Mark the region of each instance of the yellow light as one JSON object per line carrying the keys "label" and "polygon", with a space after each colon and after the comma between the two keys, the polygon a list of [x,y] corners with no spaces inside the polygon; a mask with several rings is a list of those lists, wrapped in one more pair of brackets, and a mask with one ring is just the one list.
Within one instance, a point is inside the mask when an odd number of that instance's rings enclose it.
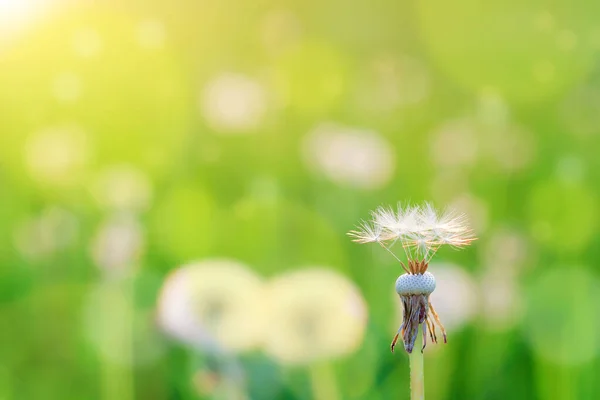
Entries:
{"label": "yellow light", "polygon": [[40,16],[48,7],[50,0],[0,0],[0,32],[4,33],[18,30],[32,22]]}

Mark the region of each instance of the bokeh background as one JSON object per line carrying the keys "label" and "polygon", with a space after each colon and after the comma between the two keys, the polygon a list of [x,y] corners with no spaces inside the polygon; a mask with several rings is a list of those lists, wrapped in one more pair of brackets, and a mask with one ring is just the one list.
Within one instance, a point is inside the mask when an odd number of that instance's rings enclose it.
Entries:
{"label": "bokeh background", "polygon": [[468,214],[479,240],[463,252],[441,249],[431,266],[439,283],[432,299],[449,331],[449,343],[426,349],[426,391],[428,399],[594,399],[600,397],[600,306],[598,204],[600,185],[600,6],[592,1],[492,2],[425,0],[394,1],[136,1],[0,0],[0,399],[117,399],[408,399],[408,361],[403,351],[392,355],[388,346],[402,318],[392,285],[402,269],[381,248],[353,244],[344,234],[379,205],[430,200],[439,207],[449,205]]}

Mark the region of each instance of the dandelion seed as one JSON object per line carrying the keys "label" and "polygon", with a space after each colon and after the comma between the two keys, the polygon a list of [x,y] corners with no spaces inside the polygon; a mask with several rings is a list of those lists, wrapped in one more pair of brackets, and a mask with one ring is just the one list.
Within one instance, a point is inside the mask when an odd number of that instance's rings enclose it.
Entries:
{"label": "dandelion seed", "polygon": [[378,242],[380,241],[381,235],[383,229],[380,224],[362,221],[358,229],[359,230],[352,230],[347,234],[352,237],[355,242],[363,244],[363,243]]}

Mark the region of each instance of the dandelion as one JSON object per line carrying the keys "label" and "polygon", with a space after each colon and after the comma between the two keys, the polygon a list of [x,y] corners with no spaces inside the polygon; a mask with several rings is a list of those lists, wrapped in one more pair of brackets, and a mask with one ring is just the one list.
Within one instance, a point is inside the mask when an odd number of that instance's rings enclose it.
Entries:
{"label": "dandelion", "polygon": [[[371,221],[362,221],[358,228],[348,233],[357,243],[378,243],[398,261],[406,273],[398,277],[395,287],[403,306],[403,320],[391,344],[391,351],[394,352],[397,340],[401,335],[404,345],[404,350],[410,354],[412,399],[423,399],[423,364],[422,353],[426,345],[428,333],[432,342],[437,343],[438,338],[436,326],[440,328],[444,343],[447,342],[446,332],[437,313],[431,304],[430,296],[436,287],[435,277],[427,270],[432,257],[443,244],[459,249],[468,245],[476,239],[467,224],[466,216],[449,210],[439,213],[429,202],[421,206],[399,204],[396,210],[390,207],[380,207],[371,213],[372,217]],[[406,264],[392,251],[392,247],[399,243],[407,259]],[[420,327],[422,332],[422,350],[413,354]]]}
{"label": "dandelion", "polygon": [[323,267],[309,267],[285,273],[273,279],[268,285],[267,296],[268,310],[272,320],[278,321],[266,330],[264,345],[266,352],[282,364],[291,365],[308,365],[325,362],[354,352],[362,344],[367,322],[367,309],[361,292],[351,281],[333,270]]}
{"label": "dandelion", "polygon": [[253,349],[260,343],[265,325],[265,305],[263,301],[264,282],[249,267],[234,260],[222,259],[208,259],[185,265],[171,272],[166,279],[161,290],[158,302],[157,316],[158,324],[167,335],[193,348],[219,355],[240,352]]}
{"label": "dandelion", "polygon": [[264,347],[267,353],[280,363],[285,365],[306,367],[310,378],[314,400],[335,400],[341,398],[334,368],[333,360],[353,353],[358,349],[363,340],[368,319],[367,308],[360,290],[349,279],[329,268],[319,267],[307,267],[295,271],[284,273],[275,278],[268,284],[267,297],[268,311],[271,321],[277,322],[270,325],[264,337]]}

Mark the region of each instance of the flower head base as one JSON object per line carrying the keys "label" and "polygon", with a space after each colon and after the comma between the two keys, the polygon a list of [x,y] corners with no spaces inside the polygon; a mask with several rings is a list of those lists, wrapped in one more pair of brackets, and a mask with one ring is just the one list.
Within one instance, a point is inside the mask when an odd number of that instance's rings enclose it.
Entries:
{"label": "flower head base", "polygon": [[[368,222],[363,221],[358,229],[348,233],[358,243],[377,242],[398,260],[406,273],[400,276],[396,282],[396,290],[403,304],[403,321],[390,347],[393,353],[398,338],[401,334],[406,352],[411,353],[418,333],[418,327],[422,327],[424,350],[428,331],[432,342],[437,342],[436,323],[442,332],[444,343],[446,343],[446,332],[429,299],[429,295],[434,291],[436,284],[433,274],[427,271],[429,262],[437,250],[443,245],[459,248],[469,245],[475,238],[467,225],[465,216],[451,211],[438,213],[431,204],[425,202],[425,206],[398,206],[396,211],[390,208],[380,207],[372,213],[372,220]],[[391,251],[391,247],[398,242],[401,244],[407,258],[408,267]]]}
{"label": "flower head base", "polygon": [[398,277],[395,287],[396,291],[400,296],[405,295],[416,295],[421,294],[430,295],[435,290],[436,284],[435,278],[432,273],[426,271],[422,274],[404,274]]}

